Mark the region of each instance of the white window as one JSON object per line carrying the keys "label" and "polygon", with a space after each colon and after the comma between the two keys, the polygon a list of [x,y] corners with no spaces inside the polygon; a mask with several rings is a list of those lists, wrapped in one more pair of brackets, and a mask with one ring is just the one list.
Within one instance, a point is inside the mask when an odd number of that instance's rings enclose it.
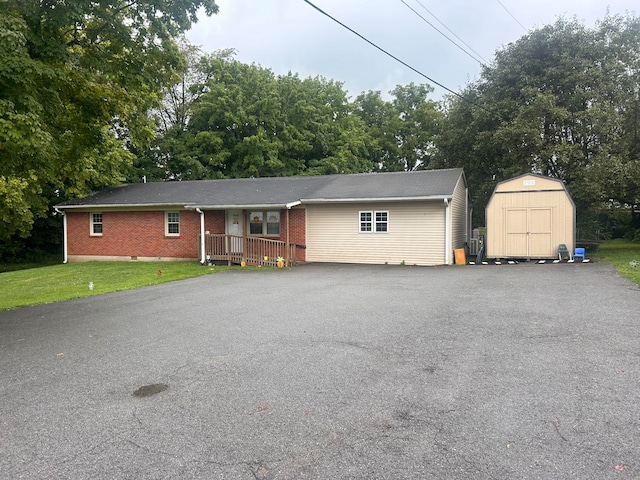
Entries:
{"label": "white window", "polygon": [[388,232],[388,211],[376,211],[375,214],[375,232],[379,233],[384,232]]}
{"label": "white window", "polygon": [[250,228],[249,233],[252,235],[262,235],[263,231],[263,220],[264,216],[262,211],[255,212],[249,212],[249,222]]}
{"label": "white window", "polygon": [[362,233],[367,233],[372,232],[372,217],[373,213],[371,212],[360,212],[360,230],[358,230]]}
{"label": "white window", "polygon": [[165,212],[165,234],[168,236],[180,236],[180,213],[176,211]]}
{"label": "white window", "polygon": [[388,211],[361,211],[359,214],[359,233],[384,233],[388,232]]}
{"label": "white window", "polygon": [[249,231],[250,235],[275,236],[280,236],[280,211],[254,211],[249,213]]}
{"label": "white window", "polygon": [[90,213],[90,235],[95,236],[102,236],[103,232],[103,217],[102,213]]}

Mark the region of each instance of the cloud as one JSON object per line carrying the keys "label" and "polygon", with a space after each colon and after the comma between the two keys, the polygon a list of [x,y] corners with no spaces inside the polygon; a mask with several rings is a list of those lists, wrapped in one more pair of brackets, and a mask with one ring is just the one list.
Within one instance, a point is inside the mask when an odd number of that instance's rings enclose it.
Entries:
{"label": "cloud", "polygon": [[[396,62],[300,0],[217,0],[221,10],[218,15],[202,19],[187,35],[188,40],[209,52],[228,47],[236,48],[239,61],[259,64],[281,75],[291,71],[303,77],[320,75],[343,83],[353,96],[366,90],[379,90],[385,93],[398,84],[430,82]],[[379,0],[312,0],[316,5],[378,45],[433,79],[457,92],[480,75],[481,66],[421,19],[400,1]],[[527,32],[495,1],[462,0],[436,3],[420,0],[446,27],[441,26],[416,0],[404,0],[413,8],[454,41],[464,47],[446,28],[450,29],[490,63],[496,50],[521,37]],[[531,28],[553,23],[560,15],[577,17],[592,26],[596,20],[604,18],[608,7],[599,0],[536,0],[516,1],[501,0],[520,23]],[[636,0],[618,0],[609,7],[612,14],[634,11]],[[437,87],[435,97],[447,93]]]}

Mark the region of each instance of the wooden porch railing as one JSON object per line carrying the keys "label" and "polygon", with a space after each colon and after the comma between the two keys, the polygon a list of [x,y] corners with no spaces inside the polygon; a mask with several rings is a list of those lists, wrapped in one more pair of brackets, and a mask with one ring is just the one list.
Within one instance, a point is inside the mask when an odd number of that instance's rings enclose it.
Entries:
{"label": "wooden porch railing", "polygon": [[205,234],[205,254],[213,261],[227,261],[228,265],[235,264],[240,264],[244,258],[247,265],[257,266],[258,265],[271,266],[276,267],[278,257],[283,257],[286,266],[290,266],[295,265],[296,244],[288,244],[288,250],[286,242],[257,237],[247,237],[224,234]]}

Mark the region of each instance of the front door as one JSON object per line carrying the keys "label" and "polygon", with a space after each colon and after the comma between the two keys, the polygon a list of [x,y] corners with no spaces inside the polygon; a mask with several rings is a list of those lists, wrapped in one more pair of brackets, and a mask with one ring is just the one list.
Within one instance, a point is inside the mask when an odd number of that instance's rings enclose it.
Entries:
{"label": "front door", "polygon": [[529,211],[529,256],[535,258],[549,258],[555,256],[554,248],[552,244],[552,212],[551,208],[531,208]]}
{"label": "front door", "polygon": [[506,256],[514,258],[549,258],[554,256],[553,246],[551,241],[552,221],[552,208],[507,208],[505,214]]}
{"label": "front door", "polygon": [[226,213],[226,234],[234,236],[231,240],[232,252],[230,253],[243,253],[243,243],[242,239],[243,235],[243,217],[242,210],[228,210]]}
{"label": "front door", "polygon": [[516,258],[524,258],[528,257],[528,234],[527,209],[512,208],[508,208],[505,213],[505,252],[507,257]]}

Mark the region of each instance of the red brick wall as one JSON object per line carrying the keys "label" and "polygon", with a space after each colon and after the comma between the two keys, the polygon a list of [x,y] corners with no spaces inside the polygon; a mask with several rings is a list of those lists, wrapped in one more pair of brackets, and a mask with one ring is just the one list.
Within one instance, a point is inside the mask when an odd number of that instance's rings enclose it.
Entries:
{"label": "red brick wall", "polygon": [[[293,209],[289,210],[289,220],[290,224],[289,239],[289,243],[299,245],[296,249],[296,261],[305,261],[305,250],[304,246],[306,242],[305,229],[305,217],[306,211],[303,207],[299,209]],[[283,242],[287,242],[287,209],[280,210],[280,220],[281,224],[280,235],[279,237],[273,236],[265,237],[274,240],[278,240]],[[248,226],[244,228],[248,229]]]}
{"label": "red brick wall", "polygon": [[[90,214],[86,212],[67,212],[68,244],[68,255],[158,257],[199,259],[198,237],[200,232],[200,214],[191,210],[182,210],[180,214],[180,237],[165,236],[165,211],[103,212],[103,236],[90,236]],[[289,210],[290,229],[289,234],[289,242],[299,245],[296,250],[296,261],[305,261],[305,248],[306,241],[305,226],[306,210],[302,208]],[[205,230],[213,234],[225,234],[225,211],[205,211]],[[287,222],[287,211],[281,210],[281,237],[268,237],[286,242]]]}
{"label": "red brick wall", "polygon": [[306,246],[306,209],[301,208],[299,209],[293,209],[289,211],[289,219],[290,223],[289,238],[290,242],[299,245],[296,249],[296,261],[305,261],[305,257],[306,249],[301,246]]}
{"label": "red brick wall", "polygon": [[217,210],[212,211],[205,211],[205,230],[212,234],[225,234],[225,211]]}
{"label": "red brick wall", "polygon": [[68,255],[120,256],[186,258],[199,259],[198,238],[200,231],[200,216],[197,212],[182,210],[180,214],[180,233],[179,237],[165,236],[165,211],[119,212],[103,212],[103,236],[90,236],[90,214],[86,212],[67,212],[68,244],[67,249]]}

